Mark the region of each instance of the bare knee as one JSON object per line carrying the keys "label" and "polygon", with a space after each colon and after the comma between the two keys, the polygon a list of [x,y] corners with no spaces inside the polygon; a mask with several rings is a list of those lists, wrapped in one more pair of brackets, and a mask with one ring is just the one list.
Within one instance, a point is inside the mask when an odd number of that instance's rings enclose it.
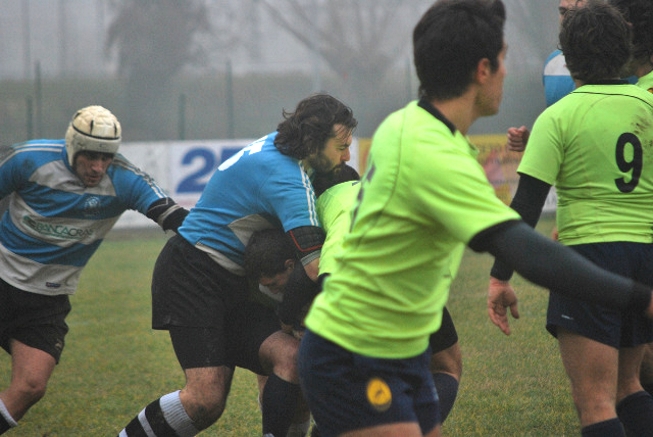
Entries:
{"label": "bare knee", "polygon": [[16,380],[14,379],[8,389],[0,395],[0,397],[8,410],[13,419],[17,421],[21,419],[30,408],[43,398],[46,392],[47,382],[39,379],[30,379]]}
{"label": "bare knee", "polygon": [[31,400],[31,406],[43,398],[46,392],[47,388],[47,382],[39,379],[37,380],[30,380],[24,381],[24,383],[20,385],[19,390],[22,395],[24,399]]}
{"label": "bare knee", "polygon": [[290,335],[279,331],[266,339],[261,346],[259,353],[260,360],[265,370],[278,376],[285,381],[295,384],[299,383],[297,364],[299,345],[299,340]]}
{"label": "bare knee", "polygon": [[204,429],[209,427],[219,419],[225,410],[227,397],[229,392],[233,371],[225,367],[219,368],[208,368],[186,369],[187,382],[186,387],[180,391],[180,399],[185,410],[198,429]]}

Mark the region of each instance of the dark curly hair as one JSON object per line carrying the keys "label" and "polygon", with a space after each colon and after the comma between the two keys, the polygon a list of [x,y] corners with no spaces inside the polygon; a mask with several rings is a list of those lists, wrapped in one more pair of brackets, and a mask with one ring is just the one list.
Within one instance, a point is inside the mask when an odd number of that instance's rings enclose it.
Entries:
{"label": "dark curly hair", "polygon": [[339,100],[327,94],[314,94],[300,101],[294,112],[283,111],[284,120],[277,127],[278,134],[275,139],[275,145],[281,153],[301,160],[322,150],[328,140],[336,135],[333,128],[337,124],[343,125],[352,134],[357,125],[357,121],[354,117],[351,109]]}
{"label": "dark curly hair", "polygon": [[610,0],[609,3],[618,9],[622,14],[627,22],[631,24],[633,35],[632,41],[633,45],[633,56],[636,61],[641,62],[652,62],[651,58],[653,55],[653,0]]}
{"label": "dark curly hair", "polygon": [[566,13],[563,19],[559,36],[560,48],[563,53],[568,68],[573,78],[588,83],[594,83],[601,80],[620,78],[631,56],[631,33],[628,24],[622,15],[615,7],[597,0],[589,0],[584,7],[571,10]]}

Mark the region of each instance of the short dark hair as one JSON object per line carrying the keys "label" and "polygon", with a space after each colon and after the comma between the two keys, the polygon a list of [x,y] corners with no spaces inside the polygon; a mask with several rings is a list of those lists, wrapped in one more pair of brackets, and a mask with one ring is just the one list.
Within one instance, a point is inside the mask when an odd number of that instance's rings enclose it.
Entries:
{"label": "short dark hair", "polygon": [[500,67],[498,57],[504,46],[504,24],[506,16],[505,7],[501,0],[438,0],[425,13],[414,29],[413,34],[413,48],[414,62],[420,83],[419,90],[420,97],[431,99],[446,100],[461,96],[466,91],[473,79],[473,75],[480,60],[487,58],[494,72]]}
{"label": "short dark hair", "polygon": [[261,277],[272,277],[286,270],[285,262],[289,259],[297,259],[295,248],[289,236],[283,230],[276,228],[271,228],[254,232],[245,248],[244,257],[244,266],[247,277],[251,280],[259,281]]}
{"label": "short dark hair", "polygon": [[333,128],[337,124],[341,124],[352,134],[358,124],[350,108],[337,99],[327,94],[314,94],[299,102],[294,112],[283,111],[284,120],[277,127],[278,134],[275,139],[275,145],[281,153],[299,159],[303,159],[310,155],[320,151],[325,147],[327,140],[337,135]]}
{"label": "short dark hair", "polygon": [[609,3],[617,8],[622,14],[627,22],[631,23],[633,51],[633,56],[635,60],[646,60],[650,62],[650,57],[653,56],[653,2],[650,0],[610,0]]}
{"label": "short dark hair", "polygon": [[620,12],[614,6],[595,0],[589,0],[584,7],[571,10],[565,15],[562,21],[559,37],[560,47],[563,53],[568,68],[573,78],[585,82],[594,82],[607,79],[619,78],[631,56],[631,34],[628,24]]}
{"label": "short dark hair", "polygon": [[316,197],[320,196],[325,191],[335,185],[349,181],[360,180],[360,176],[354,168],[344,163],[327,173],[316,173],[312,183]]}

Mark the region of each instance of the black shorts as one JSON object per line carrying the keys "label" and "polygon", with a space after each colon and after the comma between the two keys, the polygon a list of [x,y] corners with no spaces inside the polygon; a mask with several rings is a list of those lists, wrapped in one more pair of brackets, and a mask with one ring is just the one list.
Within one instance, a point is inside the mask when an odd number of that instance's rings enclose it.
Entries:
{"label": "black shorts", "polygon": [[[641,310],[630,309],[622,311],[606,306],[595,304],[564,296],[551,289],[547,313],[547,329],[553,336],[557,336],[557,328],[560,327],[601,343],[618,349],[640,345],[653,341],[653,321],[647,318]],[[653,245],[644,243],[610,242],[569,246],[595,264],[607,270],[653,287]]]}
{"label": "black shorts", "polygon": [[62,295],[52,296],[33,293],[20,290],[0,279],[0,346],[11,354],[10,340],[15,339],[26,345],[43,351],[53,356],[58,364],[65,342],[65,337],[69,329],[65,319],[71,310],[69,295]]}
{"label": "black shorts", "polygon": [[176,235],[168,240],[155,264],[152,284],[153,328],[169,330],[174,348],[182,368],[212,367],[225,365],[232,368],[236,366],[246,368],[260,374],[265,374],[261,367],[258,352],[264,340],[281,328],[274,310],[248,299],[248,283],[246,278],[233,274],[221,267],[204,252],[194,247],[180,236]]}
{"label": "black shorts", "polygon": [[429,339],[429,343],[431,351],[434,354],[449,348],[458,342],[458,336],[453,321],[449,312],[445,306],[443,310],[441,326],[439,330],[432,334]]}

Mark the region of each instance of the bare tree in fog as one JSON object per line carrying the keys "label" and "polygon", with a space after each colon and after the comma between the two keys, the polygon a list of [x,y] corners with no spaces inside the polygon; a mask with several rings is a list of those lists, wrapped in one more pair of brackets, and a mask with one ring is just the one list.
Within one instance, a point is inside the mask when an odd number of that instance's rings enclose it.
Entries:
{"label": "bare tree in fog", "polygon": [[198,63],[202,59],[203,51],[197,40],[198,35],[211,32],[211,27],[207,17],[206,5],[200,0],[116,0],[111,3],[117,12],[108,29],[106,47],[108,51],[115,51],[118,57],[119,73],[127,77],[126,99],[129,117],[122,122],[138,135],[157,139],[171,137],[170,133],[161,130],[160,124],[155,121],[160,119],[161,99],[165,96],[172,78],[185,66]]}
{"label": "bare tree in fog", "polygon": [[342,0],[261,0],[276,22],[327,64],[343,82],[343,98],[356,109],[363,106],[374,107],[374,100],[382,91],[380,87],[389,70],[402,61],[407,62],[411,54],[411,34],[413,26],[432,1],[374,0],[360,1]]}
{"label": "bare tree in fog", "polygon": [[555,49],[557,44],[558,14],[557,10],[558,2],[553,0],[540,1],[524,0],[504,0],[507,8],[508,18],[506,25],[506,31],[509,47],[509,56],[514,59],[513,65],[518,68],[512,73],[519,74],[524,73],[529,67],[520,68],[520,63],[533,63],[536,69],[541,69],[548,54]]}

